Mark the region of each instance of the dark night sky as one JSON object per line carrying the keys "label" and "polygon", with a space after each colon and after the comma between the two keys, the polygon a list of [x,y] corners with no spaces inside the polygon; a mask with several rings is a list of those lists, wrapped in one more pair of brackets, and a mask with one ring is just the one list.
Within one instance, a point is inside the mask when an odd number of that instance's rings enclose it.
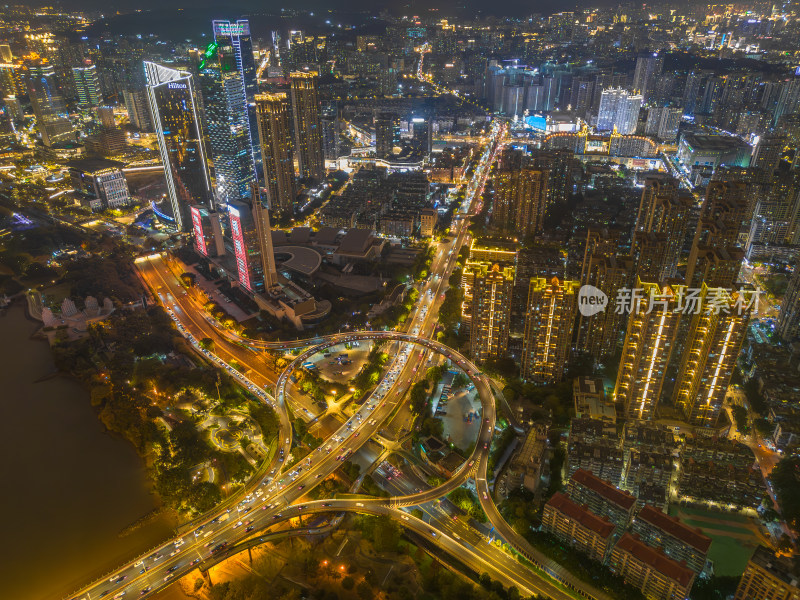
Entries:
{"label": "dark night sky", "polygon": [[[280,1],[270,0],[238,0],[234,3],[224,3],[217,0],[63,0],[60,4],[67,8],[97,9],[112,8],[128,11],[135,8],[147,9],[182,8],[203,10],[224,6],[226,10],[238,11],[231,6],[237,7],[239,13],[274,11],[287,6],[295,8],[306,8],[322,11],[332,9],[338,11],[368,11],[375,13],[386,8],[395,14],[423,14],[431,8],[436,8],[444,16],[450,15],[469,16],[478,14],[504,16],[526,16],[537,12],[545,14],[573,9],[579,6],[592,6],[611,3],[610,0],[529,0],[507,0],[500,2],[493,0],[399,0],[395,2],[384,0],[287,0]],[[22,4],[41,5],[43,2],[27,2],[23,0]]]}

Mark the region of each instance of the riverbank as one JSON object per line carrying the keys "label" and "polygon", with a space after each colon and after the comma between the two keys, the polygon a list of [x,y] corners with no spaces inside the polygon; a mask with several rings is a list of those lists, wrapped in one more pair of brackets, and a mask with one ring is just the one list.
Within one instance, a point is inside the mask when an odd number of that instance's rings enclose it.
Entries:
{"label": "riverbank", "polygon": [[0,597],[27,600],[60,598],[169,537],[175,525],[169,513],[152,514],[158,509],[157,499],[151,494],[144,463],[129,442],[105,430],[90,403],[89,393],[80,383],[57,375],[48,344],[32,337],[41,325],[25,314],[24,302],[17,299],[0,318],[0,360],[4,366],[3,391],[0,400],[0,450],[6,459],[0,463],[0,474],[6,493],[0,496],[0,531],[9,559],[0,562]]}

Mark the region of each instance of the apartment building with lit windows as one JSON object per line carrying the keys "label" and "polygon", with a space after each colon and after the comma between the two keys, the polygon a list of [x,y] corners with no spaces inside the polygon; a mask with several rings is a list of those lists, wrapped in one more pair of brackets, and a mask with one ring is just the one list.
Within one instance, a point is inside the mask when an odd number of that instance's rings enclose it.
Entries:
{"label": "apartment building with lit windows", "polygon": [[641,590],[648,599],[657,600],[684,600],[688,597],[696,576],[694,571],[677,561],[670,558],[659,549],[653,548],[644,543],[634,534],[625,533],[612,549],[608,564],[611,571],[623,578],[625,582]]}
{"label": "apartment building with lit windows", "polygon": [[[678,375],[673,394],[673,402],[684,414],[687,420],[695,425],[713,427],[716,423],[746,334],[749,312],[743,308],[749,303],[746,292],[732,293],[726,288],[709,288],[703,282],[698,298],[698,311],[685,316],[690,319],[687,341],[684,346]],[[741,304],[742,310],[736,304]]]}
{"label": "apartment building with lit windows", "polygon": [[565,543],[576,548],[598,562],[603,562],[610,548],[615,526],[607,519],[601,518],[594,514],[585,507],[571,500],[567,495],[557,491],[544,506],[542,521],[542,529],[547,532],[553,534]]}
{"label": "apartment building with lit windows", "polygon": [[673,286],[644,282],[637,278],[637,283],[631,290],[625,309],[629,310],[627,329],[614,394],[615,402],[624,408],[624,413],[628,418],[648,420],[653,418],[659,401],[670,356],[675,345],[680,317],[678,300],[681,286]]}
{"label": "apartment building with lit windows", "polygon": [[556,382],[562,378],[570,349],[577,307],[577,295],[581,284],[576,281],[562,281],[555,277],[549,280],[539,277],[535,277],[530,280],[523,342],[522,363],[521,367],[523,379],[538,382]]}
{"label": "apartment building with lit windows", "polygon": [[734,596],[734,600],[800,600],[800,577],[790,558],[777,556],[767,547],[760,545],[748,562]]}

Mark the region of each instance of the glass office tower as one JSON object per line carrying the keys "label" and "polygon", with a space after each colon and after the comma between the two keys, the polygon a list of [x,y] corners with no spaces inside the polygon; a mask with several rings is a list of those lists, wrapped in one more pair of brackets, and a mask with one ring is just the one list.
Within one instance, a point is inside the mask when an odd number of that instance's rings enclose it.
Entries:
{"label": "glass office tower", "polygon": [[223,47],[228,47],[232,49],[237,68],[243,81],[247,109],[252,152],[256,164],[260,171],[260,162],[259,141],[256,123],[255,96],[258,92],[257,77],[257,71],[252,46],[249,24],[248,20],[238,20],[234,22],[223,20],[213,20],[212,24],[215,43]]}
{"label": "glass office tower", "polygon": [[193,205],[212,206],[212,196],[210,179],[203,141],[203,135],[195,99],[193,79],[191,74],[162,66],[151,62],[144,62],[147,92],[165,172],[169,199],[176,228],[187,233],[193,227],[189,208]]}
{"label": "glass office tower", "polygon": [[234,47],[220,37],[220,41],[209,44],[198,67],[200,87],[203,97],[205,113],[205,124],[209,142],[209,150],[214,166],[216,200],[218,204],[226,204],[230,201],[249,197],[252,183],[255,179],[255,166],[245,90],[244,80],[237,64],[237,54]]}

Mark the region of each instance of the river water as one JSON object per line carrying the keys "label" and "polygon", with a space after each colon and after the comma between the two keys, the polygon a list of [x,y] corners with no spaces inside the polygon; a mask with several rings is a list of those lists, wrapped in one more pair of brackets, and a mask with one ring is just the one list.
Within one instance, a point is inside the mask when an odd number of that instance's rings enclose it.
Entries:
{"label": "river water", "polygon": [[80,585],[101,576],[125,560],[154,546],[169,536],[171,529],[165,517],[158,517],[120,537],[121,531],[156,508],[155,499],[149,494],[143,462],[128,442],[107,432],[91,407],[87,390],[77,383],[59,376],[41,380],[55,371],[47,342],[29,339],[39,326],[26,318],[22,303],[18,300],[0,319],[0,503],[0,600],[53,600],[63,598]]}

